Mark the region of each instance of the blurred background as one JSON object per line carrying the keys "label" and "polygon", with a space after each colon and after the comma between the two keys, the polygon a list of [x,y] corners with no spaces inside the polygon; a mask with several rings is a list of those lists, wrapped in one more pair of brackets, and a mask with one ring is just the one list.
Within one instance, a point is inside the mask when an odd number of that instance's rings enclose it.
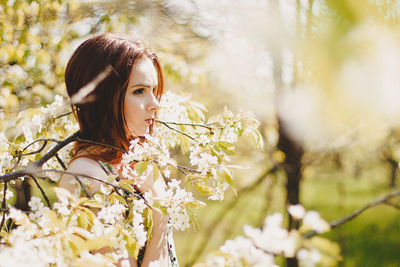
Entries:
{"label": "blurred background", "polygon": [[[222,245],[225,240],[242,234],[242,225],[262,226],[265,216],[277,211],[285,212],[287,205],[300,203],[308,209],[317,211],[328,221],[338,219],[364,206],[376,197],[399,188],[400,126],[400,0],[185,0],[107,0],[97,1],[37,0],[1,0],[0,5],[0,128],[3,132],[10,131],[13,119],[23,110],[40,107],[52,102],[56,94],[66,95],[63,79],[65,66],[73,50],[89,36],[104,32],[122,32],[139,35],[156,50],[163,65],[167,90],[188,95],[208,108],[207,117],[220,112],[226,106],[235,111],[253,111],[260,122],[265,145],[262,152],[244,142],[231,162],[244,167],[235,171],[237,195],[230,193],[223,202],[207,202],[208,207],[199,212],[200,229],[174,233],[178,256],[181,266],[191,266]],[[350,222],[332,230],[326,236],[340,245],[342,258],[338,266],[400,266],[400,218],[399,205],[392,201],[369,210]],[[286,215],[288,228],[297,228],[296,222]]]}

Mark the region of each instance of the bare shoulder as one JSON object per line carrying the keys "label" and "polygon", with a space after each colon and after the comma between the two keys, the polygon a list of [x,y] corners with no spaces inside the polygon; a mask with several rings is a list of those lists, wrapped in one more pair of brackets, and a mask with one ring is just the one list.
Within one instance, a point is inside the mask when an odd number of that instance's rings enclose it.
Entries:
{"label": "bare shoulder", "polygon": [[98,162],[92,159],[83,157],[81,157],[71,162],[67,170],[69,172],[77,173],[86,175],[98,178],[105,178],[108,176],[107,175],[101,166]]}
{"label": "bare shoulder", "polygon": [[[106,173],[98,162],[89,158],[81,157],[73,161],[72,161],[67,170],[67,172],[72,173],[79,174],[104,180],[108,177]],[[72,194],[75,190],[76,186],[76,181],[75,177],[69,174],[65,174],[61,179],[60,183],[60,187],[67,188]],[[86,179],[82,175],[80,178],[87,181],[87,185],[90,193],[94,193],[98,191],[100,187],[100,182],[94,180]]]}

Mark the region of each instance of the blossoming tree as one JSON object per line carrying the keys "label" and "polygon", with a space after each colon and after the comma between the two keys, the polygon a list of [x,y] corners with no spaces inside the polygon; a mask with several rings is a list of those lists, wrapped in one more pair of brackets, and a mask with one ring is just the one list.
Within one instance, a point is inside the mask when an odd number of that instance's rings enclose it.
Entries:
{"label": "blossoming tree", "polygon": [[[235,178],[229,160],[244,137],[252,138],[256,146],[262,146],[263,139],[257,129],[258,123],[250,113],[235,114],[227,108],[219,115],[206,118],[204,105],[190,101],[188,97],[171,93],[165,94],[155,133],[142,144],[134,142],[135,151],[126,151],[120,168],[130,179],[118,181],[112,174],[106,181],[73,173],[78,189],[75,195],[56,187],[70,158],[70,148],[73,141],[92,142],[80,138],[66,98],[55,95],[63,93],[63,70],[70,46],[86,36],[99,31],[127,31],[143,26],[150,40],[159,46],[168,80],[187,79],[189,85],[203,78],[192,74],[195,68],[187,68],[183,59],[200,57],[201,46],[207,46],[207,31],[204,27],[190,28],[200,24],[186,12],[172,8],[169,1],[104,1],[95,4],[70,1],[3,1],[0,5],[0,81],[1,85],[0,104],[0,193],[0,231],[1,235],[0,264],[14,265],[61,266],[113,265],[122,257],[129,255],[136,257],[139,249],[150,236],[152,209],[159,209],[169,215],[173,229],[182,230],[197,224],[195,210],[205,206],[203,200],[222,200],[227,190],[235,191]],[[395,192],[370,203],[364,208],[343,219],[328,224],[314,211],[306,211],[299,205],[288,206],[292,229],[286,230],[284,217],[276,213],[267,217],[261,229],[244,226],[244,236],[230,240],[204,261],[203,266],[273,266],[282,264],[285,257],[306,266],[315,264],[332,265],[340,258],[337,245],[317,235],[346,222],[367,208],[386,202],[400,194]],[[342,15],[341,9],[350,10],[344,1],[310,1],[297,1],[299,11],[296,20],[302,22],[302,33],[328,32],[324,12]],[[324,84],[338,73],[327,71],[325,75],[310,76],[308,71],[318,73],[324,66],[312,62],[326,58],[320,55],[330,55],[329,62],[337,64],[336,54],[328,49],[337,46],[327,46],[319,52],[312,49],[318,40],[310,39],[313,58],[298,58],[307,64],[294,64],[294,73],[306,84],[311,80]],[[296,160],[291,160],[290,151],[281,146],[271,154],[267,153],[269,173],[282,169],[288,172],[295,170],[290,177],[297,179],[302,169],[303,147],[294,155]],[[152,171],[155,179],[166,179],[168,188],[166,194],[156,199],[149,194],[141,195],[133,187],[140,187],[146,173]],[[290,121],[292,112],[303,118],[304,113],[290,100],[283,110],[287,124],[296,128],[302,120]],[[188,31],[191,36],[184,45],[176,41],[168,47],[170,25],[174,25],[174,37],[184,39]],[[381,3],[377,13],[383,11],[391,19],[394,1],[374,1]],[[94,195],[89,194],[86,183],[90,179],[102,184],[101,191]],[[391,142],[387,149],[392,166],[397,169],[397,152]],[[271,123],[273,129],[295,147],[295,142],[291,135],[283,135],[283,128]],[[296,204],[299,197],[299,183],[293,180],[295,193],[288,204]],[[347,38],[340,26],[339,31],[343,38],[332,39],[340,43],[352,43],[352,34]],[[281,68],[274,67],[277,82],[284,76],[280,71],[290,65],[287,61]],[[340,88],[353,88],[351,81],[344,74]],[[311,123],[306,132],[312,137],[319,130]],[[365,36],[365,28],[354,27],[355,36]],[[393,46],[378,46],[378,55],[380,50],[393,51]],[[377,14],[357,10],[360,18],[368,14]],[[392,101],[383,107],[397,110]],[[111,248],[107,254],[97,252],[104,247]],[[337,8],[337,12],[326,11],[326,6]],[[281,60],[279,56],[274,58],[276,67]],[[259,179],[251,186],[256,187],[263,179]],[[349,68],[360,70],[356,63]],[[304,21],[306,14],[315,16]],[[290,3],[295,1],[274,1],[278,3]],[[265,70],[259,69],[261,75],[266,76]],[[384,70],[380,75],[393,74]],[[262,58],[265,53],[257,53],[257,57]],[[279,164],[269,164],[277,158]],[[393,45],[393,40],[389,38],[387,43]],[[343,110],[353,111],[346,105]],[[30,186],[36,193],[31,196]],[[328,69],[341,69],[336,65]],[[150,27],[157,20],[163,21]],[[161,32],[168,38],[161,39]],[[246,58],[251,50],[245,50]],[[321,92],[334,92],[330,89]],[[327,40],[332,40],[328,33]],[[180,45],[177,53],[176,44]],[[193,45],[196,49],[187,48]]]}

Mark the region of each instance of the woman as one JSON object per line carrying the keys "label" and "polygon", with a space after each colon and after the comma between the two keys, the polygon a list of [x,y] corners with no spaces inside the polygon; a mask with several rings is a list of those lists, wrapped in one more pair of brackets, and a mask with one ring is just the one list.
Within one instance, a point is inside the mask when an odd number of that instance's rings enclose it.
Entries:
{"label": "woman", "polygon": [[[144,139],[144,134],[151,134],[163,89],[163,76],[160,64],[157,57],[153,51],[145,46],[141,40],[126,35],[105,33],[91,38],[80,45],[74,53],[67,66],[65,74],[65,80],[68,93],[71,98],[83,87],[92,81],[111,66],[111,70],[104,79],[99,82],[91,93],[77,104],[73,106],[74,113],[79,123],[80,129],[80,138],[113,146],[109,147],[90,143],[76,142],[74,149],[75,155],[67,171],[87,175],[105,180],[111,171],[117,173],[116,166],[121,160],[123,152],[128,150],[130,140],[137,138]],[[129,259],[131,266],[147,266],[152,261],[158,261],[161,266],[176,266],[176,260],[174,256],[173,247],[168,241],[169,237],[167,225],[169,219],[157,210],[153,208],[153,221],[152,238],[148,241],[137,262],[133,259]],[[156,181],[157,185],[153,183],[152,173],[140,189],[141,192],[150,191],[156,196],[165,184],[160,178]],[[71,183],[75,180],[72,176],[65,175],[59,185],[73,192],[77,187]],[[95,193],[100,190],[100,183],[92,180],[87,186],[90,193]],[[109,171],[103,166],[113,166]]]}

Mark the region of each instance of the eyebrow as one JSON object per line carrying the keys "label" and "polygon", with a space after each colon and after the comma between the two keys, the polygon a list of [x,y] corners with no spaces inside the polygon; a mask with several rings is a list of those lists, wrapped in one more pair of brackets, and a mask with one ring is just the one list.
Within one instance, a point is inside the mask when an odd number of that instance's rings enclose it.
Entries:
{"label": "eyebrow", "polygon": [[[131,86],[131,88],[144,87],[150,88],[151,86],[152,85],[146,83],[144,84],[138,84]],[[155,87],[159,86],[157,85],[159,84],[155,84]]]}

